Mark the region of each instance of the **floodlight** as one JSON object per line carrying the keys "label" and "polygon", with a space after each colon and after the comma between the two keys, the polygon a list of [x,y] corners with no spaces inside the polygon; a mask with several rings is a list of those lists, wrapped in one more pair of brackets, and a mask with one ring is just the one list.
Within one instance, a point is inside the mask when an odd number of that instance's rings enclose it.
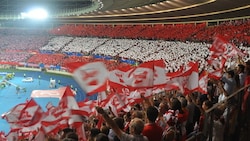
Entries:
{"label": "floodlight", "polygon": [[48,12],[44,9],[40,8],[36,8],[34,9],[29,10],[31,11],[26,12],[22,12],[21,14],[21,18],[26,19],[26,18],[33,19],[46,19],[48,16]]}
{"label": "floodlight", "polygon": [[32,19],[44,19],[48,17],[48,14],[46,10],[41,8],[36,8],[38,9],[34,9],[28,12],[28,17]]}

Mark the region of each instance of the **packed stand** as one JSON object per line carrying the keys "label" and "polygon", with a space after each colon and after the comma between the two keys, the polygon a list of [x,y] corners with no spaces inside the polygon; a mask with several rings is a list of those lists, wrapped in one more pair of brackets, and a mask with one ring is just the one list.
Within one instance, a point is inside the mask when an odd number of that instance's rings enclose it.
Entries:
{"label": "packed stand", "polygon": [[56,35],[66,35],[88,37],[107,37],[116,38],[149,39],[153,39],[157,40],[162,39],[162,40],[183,41],[189,41],[206,42],[210,43],[213,41],[214,33],[219,33],[226,36],[232,41],[236,44],[244,43],[244,46],[248,46],[250,41],[249,40],[249,19],[245,19],[243,20],[238,20],[222,23],[218,25],[214,26],[208,26],[207,23],[199,23],[177,24],[166,24],[144,25],[67,25],[55,28],[50,31],[51,34]]}

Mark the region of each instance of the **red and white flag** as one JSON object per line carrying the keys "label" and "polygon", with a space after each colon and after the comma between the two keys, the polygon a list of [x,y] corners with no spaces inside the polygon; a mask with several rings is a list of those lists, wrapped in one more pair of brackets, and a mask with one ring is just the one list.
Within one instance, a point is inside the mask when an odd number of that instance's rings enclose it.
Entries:
{"label": "red and white flag", "polygon": [[157,60],[153,62],[154,64],[154,78],[153,83],[154,87],[165,87],[166,83],[170,80],[170,77],[167,77],[165,68],[166,66],[164,60]]}
{"label": "red and white flag", "polygon": [[63,108],[64,109],[79,109],[77,102],[75,98],[75,96],[71,88],[69,87],[71,86],[67,86],[63,95],[59,102],[59,107]]}
{"label": "red and white flag", "polygon": [[108,71],[104,63],[102,62],[93,62],[85,64],[84,63],[74,62],[76,63],[71,63],[67,65],[73,72],[73,77],[76,81],[81,87],[88,95],[92,95],[98,92],[105,91],[107,88]]}
{"label": "red and white flag", "polygon": [[111,94],[110,94],[108,99],[109,99],[105,105],[103,107],[109,108],[110,106],[112,111],[116,116],[118,116],[118,113],[126,107],[127,104],[128,106],[128,102],[127,97],[128,96],[119,94],[113,93]]}
{"label": "red and white flag", "polygon": [[229,52],[232,49],[229,47],[233,47],[229,45],[228,41],[221,36],[217,35],[219,36],[215,36],[214,39],[214,40],[210,49],[211,54],[213,58],[222,57],[220,56],[225,57],[226,57],[226,56]]}
{"label": "red and white flag", "polygon": [[79,141],[87,141],[87,138],[85,132],[86,134],[84,127],[84,123],[82,123],[82,125],[80,127],[76,128],[76,133],[77,131]]}
{"label": "red and white flag", "polygon": [[88,100],[84,101],[78,102],[79,109],[78,110],[74,109],[71,109],[71,114],[79,115],[90,116],[94,114],[95,110],[95,106],[99,105],[98,104],[96,100]]}
{"label": "red and white flag", "polygon": [[71,117],[67,116],[70,114],[63,115],[67,112],[67,110],[60,107],[53,107],[55,108],[51,108],[46,112],[46,116],[42,119],[41,124],[42,125],[41,127],[45,134],[50,134],[57,133],[59,130],[70,126],[68,124],[68,119]]}
{"label": "red and white flag", "polygon": [[133,68],[129,67],[120,67],[116,69],[109,72],[109,81],[108,79],[110,87],[114,88],[119,87],[127,87],[126,80],[127,79],[126,74],[126,73]]}
{"label": "red and white flag", "polygon": [[227,58],[221,57],[214,58],[210,57],[207,61],[207,62],[211,69],[216,70],[220,70],[224,68],[225,67],[226,59]]}
{"label": "red and white flag", "polygon": [[203,70],[200,75],[199,78],[199,86],[198,91],[202,93],[203,94],[207,94],[208,79],[208,72],[204,70]]}
{"label": "red and white flag", "polygon": [[0,134],[0,141],[7,141],[7,138],[5,137],[5,133],[1,131]]}
{"label": "red and white flag", "polygon": [[127,86],[132,89],[143,88],[152,88],[154,84],[154,62],[152,61],[150,62],[146,62],[142,64],[141,64],[137,67],[130,70],[126,73],[126,78],[127,76],[126,82]]}
{"label": "red and white flag", "polygon": [[[16,123],[21,125],[25,127],[28,127],[36,124],[41,121],[42,117],[43,119],[44,112],[40,106],[40,105],[37,104],[33,98],[32,99],[31,98],[22,110],[21,113],[19,117],[19,121],[17,122]],[[38,125],[37,125],[38,127],[40,126]]]}
{"label": "red and white flag", "polygon": [[238,56],[243,57],[247,55],[247,54],[243,52],[233,44],[231,43],[230,45],[232,46],[232,50],[227,54],[227,57],[231,57]]}
{"label": "red and white flag", "polygon": [[198,63],[191,63],[194,65],[190,66],[189,65],[189,70],[188,70],[184,72],[178,76],[173,77],[168,83],[171,83],[168,85],[172,85],[173,88],[174,86],[178,87],[181,92],[185,94],[187,94],[198,89],[199,78],[198,69]]}
{"label": "red and white flag", "polygon": [[1,117],[7,121],[9,123],[15,123],[19,121],[19,118],[21,114],[21,112],[26,105],[26,103],[22,103],[20,104],[19,104],[14,107],[8,112],[2,114]]}
{"label": "red and white flag", "polygon": [[142,89],[137,89],[133,91],[130,92],[129,96],[127,96],[127,98],[129,102],[129,103],[131,106],[137,103],[140,103],[145,100],[141,97],[148,98],[151,96],[152,96],[153,92],[152,94],[152,88],[140,88]]}

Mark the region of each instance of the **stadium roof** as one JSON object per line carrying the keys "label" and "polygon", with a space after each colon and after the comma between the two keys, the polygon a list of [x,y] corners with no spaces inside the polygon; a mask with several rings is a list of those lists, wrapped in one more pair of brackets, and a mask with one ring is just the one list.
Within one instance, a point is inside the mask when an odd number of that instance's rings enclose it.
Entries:
{"label": "stadium roof", "polygon": [[35,3],[39,3],[40,5],[44,5],[50,10],[51,16],[51,21],[57,23],[126,23],[160,23],[183,22],[203,21],[212,20],[234,18],[250,17],[250,0],[33,0],[32,2],[29,0],[1,0],[0,5],[0,20],[15,20],[19,18],[19,17],[15,15],[22,11],[26,7]]}

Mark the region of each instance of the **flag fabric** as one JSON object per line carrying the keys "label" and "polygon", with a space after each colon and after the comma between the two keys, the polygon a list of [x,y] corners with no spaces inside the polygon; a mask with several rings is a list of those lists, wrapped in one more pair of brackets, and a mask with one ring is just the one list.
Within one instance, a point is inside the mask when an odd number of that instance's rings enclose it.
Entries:
{"label": "flag fabric", "polygon": [[178,75],[180,76],[176,76],[172,78],[171,79],[168,83],[171,87],[172,88],[178,87],[178,88],[183,94],[187,94],[198,89],[198,81],[199,77],[198,70],[198,63],[192,63],[192,66],[189,66],[189,70],[185,71],[180,74]]}
{"label": "flag fabric", "polygon": [[75,98],[75,96],[71,88],[69,87],[71,86],[67,86],[63,95],[59,102],[59,107],[63,108],[64,109],[68,109],[66,108],[71,109],[79,109],[77,102]]}
{"label": "flag fabric", "polygon": [[18,139],[18,133],[16,131],[12,130],[10,130],[10,132],[6,135],[7,141],[17,141]]}
{"label": "flag fabric", "polygon": [[211,69],[216,70],[220,70],[224,68],[225,66],[226,60],[227,62],[226,58],[222,57],[212,58],[211,56],[207,61],[208,64]]}
{"label": "flag fabric", "polygon": [[247,54],[243,52],[233,44],[231,44],[232,48],[232,49],[227,55],[227,57],[231,57],[238,56],[242,57],[246,55],[247,55]]}
{"label": "flag fabric", "polygon": [[108,78],[109,84],[111,88],[123,87],[127,87],[126,78],[127,80],[126,75],[126,73],[133,68],[129,67],[120,67],[118,68],[113,70],[109,72],[109,76]]}
{"label": "flag fabric", "polygon": [[34,139],[34,141],[45,141],[46,140],[44,132],[41,130],[39,130],[39,131],[36,135]]}
{"label": "flag fabric", "polygon": [[42,119],[41,124],[42,125],[41,127],[45,134],[54,134],[58,132],[59,130],[64,128],[69,127],[68,122],[69,117],[66,109],[64,109],[60,107],[53,107],[55,108],[51,108],[46,112],[46,116]]}
{"label": "flag fabric", "polygon": [[73,114],[82,115],[89,117],[89,116],[93,115],[93,114],[95,110],[95,106],[97,106],[97,100],[88,100],[84,101],[78,102],[79,109],[78,110],[76,109],[71,109],[71,113]]}
{"label": "flag fabric", "polygon": [[29,100],[28,103],[27,102],[24,108],[23,108],[19,117],[19,121],[15,123],[20,124],[25,127],[31,126],[41,121],[41,120],[43,116],[44,112],[40,106],[40,105],[37,104],[33,98]]}
{"label": "flag fabric", "polygon": [[126,73],[126,77],[127,77],[126,81],[128,88],[132,89],[141,88],[151,88],[153,87],[154,77],[154,63],[152,60],[151,62],[147,62],[143,63],[136,67],[130,70]]}
{"label": "flag fabric", "polygon": [[228,48],[232,46],[229,46],[228,47],[228,42],[223,37],[219,35],[218,35],[214,37],[214,40],[210,49],[211,55],[214,58],[220,57],[221,56],[226,57],[226,54],[228,54],[230,50],[230,48]]}
{"label": "flag fabric", "polygon": [[41,122],[43,131],[47,134],[54,133],[58,132],[59,130],[70,126],[70,124],[74,124],[74,121],[79,121],[79,118],[75,117],[75,115],[72,115],[70,110],[73,109],[79,109],[78,105],[75,99],[74,94],[70,87],[68,86],[67,86],[63,95],[59,102],[59,103],[57,107],[54,107],[48,104],[49,105],[47,105],[49,109],[48,110],[46,113],[46,115]]}
{"label": "flag fabric", "polygon": [[156,87],[164,87],[166,85],[167,81],[171,80],[169,79],[171,78],[167,77],[165,68],[166,66],[164,61],[162,60],[155,60],[157,61],[153,61],[154,65],[153,72],[154,70],[153,79],[154,77],[153,82],[153,86]]}
{"label": "flag fabric", "polygon": [[94,94],[98,92],[105,91],[107,86],[106,85],[108,77],[108,71],[106,68],[105,64],[102,62],[93,62],[85,64],[79,63],[75,62],[77,63],[71,63],[67,65],[72,71],[73,69],[73,77],[76,81],[81,87],[89,96]]}
{"label": "flag fabric", "polygon": [[83,122],[81,126],[76,128],[76,133],[77,131],[79,141],[87,141],[87,137],[86,136],[84,127],[84,123]]}
{"label": "flag fabric", "polygon": [[5,137],[5,133],[2,131],[0,131],[0,141],[7,141],[7,138]]}
{"label": "flag fabric", "polygon": [[15,123],[19,121],[19,118],[21,114],[21,112],[26,105],[26,103],[21,103],[19,104],[14,107],[8,112],[5,113],[1,115],[3,119],[4,119],[9,123]]}
{"label": "flag fabric", "polygon": [[208,79],[208,72],[204,70],[203,70],[200,75],[199,78],[199,86],[197,91],[198,91],[203,94],[207,94]]}
{"label": "flag fabric", "polygon": [[106,107],[108,109],[110,106],[112,111],[117,117],[118,115],[118,113],[123,110],[124,106],[125,108],[127,104],[128,106],[128,102],[127,97],[126,95],[122,95],[117,93],[113,93],[109,95],[108,99],[110,99],[101,107]]}

